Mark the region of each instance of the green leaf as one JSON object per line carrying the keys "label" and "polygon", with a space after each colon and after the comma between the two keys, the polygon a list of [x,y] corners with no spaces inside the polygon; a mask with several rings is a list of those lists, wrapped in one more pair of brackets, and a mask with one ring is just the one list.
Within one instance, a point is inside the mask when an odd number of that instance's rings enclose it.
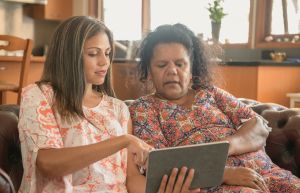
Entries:
{"label": "green leaf", "polygon": [[209,16],[212,21],[217,23],[221,23],[222,18],[226,16],[227,14],[228,13],[224,13],[223,7],[221,5],[221,1],[223,0],[214,0],[213,3],[212,5],[212,3],[208,3],[208,7],[207,10],[208,10],[210,14]]}

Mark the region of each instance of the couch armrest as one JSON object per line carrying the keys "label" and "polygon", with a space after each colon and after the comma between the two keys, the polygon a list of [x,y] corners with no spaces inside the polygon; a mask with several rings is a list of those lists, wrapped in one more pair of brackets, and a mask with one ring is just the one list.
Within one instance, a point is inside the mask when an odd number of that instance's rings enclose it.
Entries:
{"label": "couch armrest", "polygon": [[253,109],[257,113],[263,117],[269,122],[268,126],[272,127],[272,130],[269,135],[266,142],[266,151],[274,163],[281,167],[290,171],[296,176],[300,177],[300,109],[298,108],[290,109],[281,105],[273,103],[261,103],[257,101],[245,99],[239,99]]}
{"label": "couch armrest", "polygon": [[0,105],[0,168],[4,170],[8,175],[12,181],[16,190],[19,188],[22,178],[23,173],[22,160],[21,154],[19,137],[18,128],[18,121],[19,107],[16,105]]}

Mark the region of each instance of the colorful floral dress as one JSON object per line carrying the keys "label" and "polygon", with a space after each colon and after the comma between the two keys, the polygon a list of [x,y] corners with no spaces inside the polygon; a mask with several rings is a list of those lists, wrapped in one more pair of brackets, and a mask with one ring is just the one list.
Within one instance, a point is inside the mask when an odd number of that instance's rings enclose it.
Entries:
{"label": "colorful floral dress", "polygon": [[[134,134],[156,148],[172,147],[193,144],[217,141],[227,136],[233,135],[241,124],[244,119],[248,119],[256,116],[256,113],[237,100],[236,98],[223,90],[216,87],[212,87],[207,89],[198,90],[191,108],[186,108],[168,101],[156,98],[152,95],[139,98],[130,106],[130,111],[133,123],[133,130]],[[300,180],[289,172],[280,168],[274,164],[263,150],[258,151],[241,155],[228,157],[227,166],[237,166],[250,168],[262,175],[271,192],[285,193],[286,192],[300,192]],[[202,192],[260,192],[251,188],[238,186],[222,185],[217,187],[202,190]]]}
{"label": "colorful floral dress", "polygon": [[61,119],[60,115],[52,108],[53,102],[53,91],[51,86],[43,85],[41,90],[37,85],[33,84],[25,88],[23,92],[20,110],[19,129],[24,170],[22,182],[19,192],[24,193],[34,193],[38,192],[57,193],[98,192],[105,193],[118,192],[127,193],[126,186],[127,150],[124,149],[108,157],[94,163],[78,171],[60,178],[50,179],[42,176],[36,166],[36,160],[38,149],[59,148],[72,147],[86,145],[95,143],[117,136],[127,133],[127,127],[129,119],[129,112],[127,106],[120,100],[104,95],[101,101],[96,107],[90,108],[83,107],[85,119],[72,120],[67,123]]}

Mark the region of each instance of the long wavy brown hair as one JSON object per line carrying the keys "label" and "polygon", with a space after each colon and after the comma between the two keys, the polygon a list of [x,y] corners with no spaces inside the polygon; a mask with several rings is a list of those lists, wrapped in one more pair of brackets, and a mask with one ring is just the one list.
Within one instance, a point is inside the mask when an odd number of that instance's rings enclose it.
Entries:
{"label": "long wavy brown hair", "polygon": [[[109,55],[110,61],[111,63],[112,61],[114,53],[113,40],[113,36],[111,32],[104,24],[104,23],[94,18],[86,16],[76,16],[68,19],[61,23],[56,29],[52,36],[41,80],[36,83],[40,86],[43,84],[50,84],[53,88],[55,100],[54,106],[63,118],[68,118],[75,116],[84,117],[82,106],[82,103],[86,87],[86,83],[84,71],[83,56],[83,48],[86,40],[100,33],[105,33],[108,37],[112,50]],[[110,96],[115,96],[111,83],[111,64],[108,70],[108,72],[102,85],[93,85],[94,90]]]}

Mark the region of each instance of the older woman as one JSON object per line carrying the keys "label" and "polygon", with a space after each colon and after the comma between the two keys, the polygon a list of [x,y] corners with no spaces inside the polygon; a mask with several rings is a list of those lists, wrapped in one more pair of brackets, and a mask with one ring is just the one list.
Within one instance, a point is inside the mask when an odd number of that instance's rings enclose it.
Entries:
{"label": "older woman", "polygon": [[151,80],[156,90],[154,94],[142,97],[137,100],[131,105],[130,110],[133,122],[133,130],[134,134],[156,148],[172,147],[176,146],[225,140],[230,142],[229,156],[225,170],[223,184],[218,187],[209,188],[201,191],[215,192],[300,192],[300,180],[287,171],[280,168],[274,164],[264,151],[262,147],[266,136],[258,134],[264,134],[267,127],[262,119],[233,96],[221,89],[212,85],[208,67],[209,62],[203,42],[199,41],[192,31],[182,24],[174,25],[164,25],[159,27],[145,38],[141,44],[139,68],[142,80]]}

